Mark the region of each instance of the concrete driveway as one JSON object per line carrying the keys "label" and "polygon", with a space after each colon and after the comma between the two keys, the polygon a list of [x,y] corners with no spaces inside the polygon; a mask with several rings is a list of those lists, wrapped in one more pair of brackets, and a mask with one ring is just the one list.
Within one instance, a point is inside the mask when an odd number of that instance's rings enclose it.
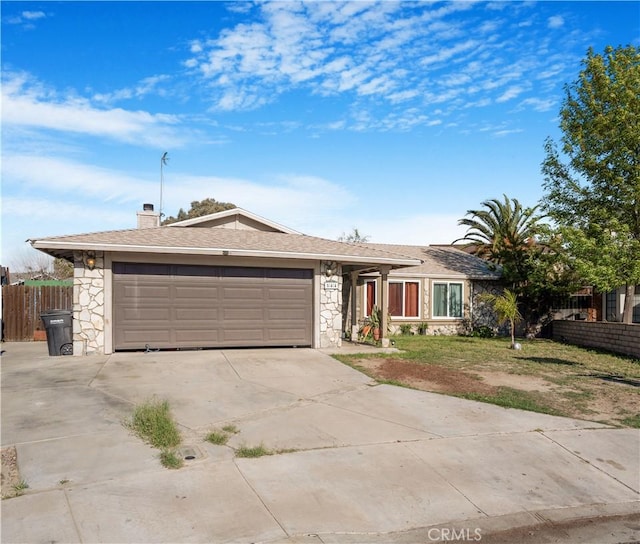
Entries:
{"label": "concrete driveway", "polygon": [[[5,344],[1,367],[2,389],[2,445],[16,445],[21,476],[30,485],[25,495],[2,501],[2,542],[287,542],[291,543],[420,542],[460,540],[490,540],[489,533],[526,526],[548,527],[557,523],[600,516],[627,516],[592,542],[620,542],[640,538],[640,522],[632,521],[640,506],[640,433],[633,429],[616,429],[589,422],[531,413],[375,383],[322,352],[308,349],[226,350],[118,354],[102,357],[48,357],[44,343]],[[161,467],[156,451],[130,434],[122,424],[134,405],[153,396],[169,399],[187,445],[196,456],[178,471]],[[215,446],[202,441],[207,432],[231,423],[241,431],[225,446]],[[235,457],[234,447],[260,445],[285,452],[250,460]]]}

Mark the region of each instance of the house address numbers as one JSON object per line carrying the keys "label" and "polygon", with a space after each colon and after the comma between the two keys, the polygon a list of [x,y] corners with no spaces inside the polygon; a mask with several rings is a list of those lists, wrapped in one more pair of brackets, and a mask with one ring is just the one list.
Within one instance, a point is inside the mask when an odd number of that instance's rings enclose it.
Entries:
{"label": "house address numbers", "polygon": [[336,281],[326,281],[324,284],[324,289],[327,290],[337,290],[338,288],[338,282]]}

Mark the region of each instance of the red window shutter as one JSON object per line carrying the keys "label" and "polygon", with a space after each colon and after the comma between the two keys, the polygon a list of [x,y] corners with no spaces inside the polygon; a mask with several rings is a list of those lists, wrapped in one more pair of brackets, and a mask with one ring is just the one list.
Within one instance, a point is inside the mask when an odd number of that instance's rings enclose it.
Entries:
{"label": "red window shutter", "polygon": [[403,283],[389,283],[389,314],[392,316],[403,316]]}
{"label": "red window shutter", "polygon": [[376,303],[375,296],[376,292],[375,287],[375,281],[369,281],[365,283],[366,287],[366,316],[371,316],[373,309],[373,307]]}
{"label": "red window shutter", "polygon": [[416,282],[406,282],[405,285],[405,317],[418,317],[419,313],[418,309],[419,307],[419,284]]}

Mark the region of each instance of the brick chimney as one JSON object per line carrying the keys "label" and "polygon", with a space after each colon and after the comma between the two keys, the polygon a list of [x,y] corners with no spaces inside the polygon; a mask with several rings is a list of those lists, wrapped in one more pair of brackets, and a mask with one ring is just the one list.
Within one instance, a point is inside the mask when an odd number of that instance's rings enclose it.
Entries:
{"label": "brick chimney", "polygon": [[137,212],[137,228],[142,229],[160,227],[160,220],[159,213],[154,211],[154,205],[146,202],[143,206],[143,210]]}

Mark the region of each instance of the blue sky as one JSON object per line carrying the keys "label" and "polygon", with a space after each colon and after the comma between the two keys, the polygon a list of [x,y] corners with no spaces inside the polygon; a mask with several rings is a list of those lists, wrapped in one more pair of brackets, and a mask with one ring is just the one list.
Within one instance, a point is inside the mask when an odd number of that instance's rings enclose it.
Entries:
{"label": "blue sky", "polygon": [[166,150],[171,158],[164,171],[163,213],[170,215],[205,197],[226,201],[308,234],[334,239],[356,227],[373,241],[415,244],[449,243],[463,233],[456,221],[485,200],[506,194],[532,206],[542,197],[540,168],[545,137],[560,138],[557,118],[565,84],[575,80],[589,46],[600,52],[608,45],[640,44],[639,2],[260,2],[10,2],[2,2],[2,263],[15,269],[30,251],[26,238],[134,227],[142,202],[160,203],[160,158]]}

